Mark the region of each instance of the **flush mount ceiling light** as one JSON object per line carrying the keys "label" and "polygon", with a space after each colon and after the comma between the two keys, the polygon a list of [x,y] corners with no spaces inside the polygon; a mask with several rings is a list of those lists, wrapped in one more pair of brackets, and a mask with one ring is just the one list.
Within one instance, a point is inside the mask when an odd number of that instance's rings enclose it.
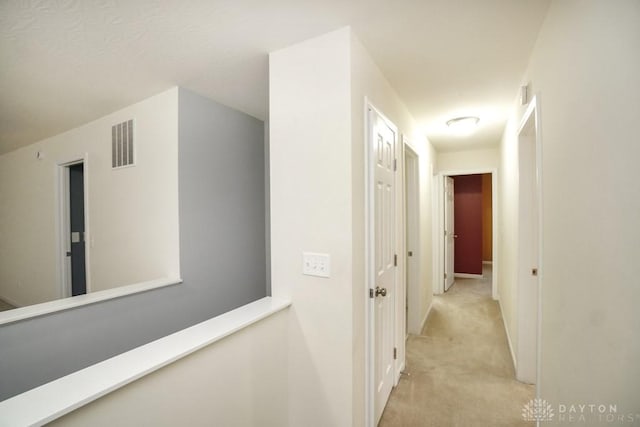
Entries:
{"label": "flush mount ceiling light", "polygon": [[454,133],[463,135],[467,135],[475,131],[478,125],[479,118],[474,116],[465,116],[451,119],[446,122],[448,128]]}

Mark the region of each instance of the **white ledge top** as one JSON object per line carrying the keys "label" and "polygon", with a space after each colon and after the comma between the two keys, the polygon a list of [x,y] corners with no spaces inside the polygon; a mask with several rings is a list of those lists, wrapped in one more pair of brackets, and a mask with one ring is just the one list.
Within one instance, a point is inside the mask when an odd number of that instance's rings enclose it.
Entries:
{"label": "white ledge top", "polygon": [[95,292],[91,292],[87,294],[41,303],[0,312],[0,325],[43,315],[64,310],[124,296],[166,286],[182,283],[182,279],[178,278],[161,278],[152,280]]}
{"label": "white ledge top", "polygon": [[0,402],[0,426],[42,426],[119,388],[230,335],[288,307],[291,301],[270,297],[266,297],[119,355]]}

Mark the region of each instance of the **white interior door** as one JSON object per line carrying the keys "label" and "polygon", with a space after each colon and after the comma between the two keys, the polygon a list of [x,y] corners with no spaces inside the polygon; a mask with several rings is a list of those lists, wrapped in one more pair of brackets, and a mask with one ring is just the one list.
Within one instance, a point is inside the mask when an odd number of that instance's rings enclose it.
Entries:
{"label": "white interior door", "polygon": [[444,290],[446,291],[450,288],[454,281],[455,240],[454,219],[454,181],[452,177],[446,176],[444,180],[444,211],[445,209],[444,215],[445,219],[444,224],[445,269],[444,278]]}
{"label": "white interior door", "polygon": [[406,272],[406,297],[405,333],[408,337],[409,333],[419,334],[422,321],[420,313],[420,285],[419,281],[420,259],[419,248],[420,250],[419,229],[420,214],[419,205],[419,160],[418,155],[405,145],[405,201],[405,222],[406,256],[405,260]]}
{"label": "white interior door", "polygon": [[374,366],[375,422],[378,424],[394,383],[394,320],[395,292],[396,288],[395,269],[396,262],[395,201],[396,184],[395,179],[395,160],[397,133],[393,127],[373,110],[371,114],[372,130],[371,134],[374,154],[374,223],[375,272],[374,307]]}

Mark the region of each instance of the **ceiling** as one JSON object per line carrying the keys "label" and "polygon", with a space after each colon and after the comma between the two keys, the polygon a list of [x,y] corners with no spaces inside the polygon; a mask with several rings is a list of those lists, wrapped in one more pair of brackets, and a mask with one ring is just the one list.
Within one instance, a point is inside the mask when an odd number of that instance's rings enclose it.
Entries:
{"label": "ceiling", "polygon": [[[437,150],[446,151],[495,146],[498,142],[550,1],[546,0],[267,0],[134,0],[130,1],[106,0],[81,1],[75,0],[3,0],[0,4],[0,154],[78,126],[177,85],[181,86],[264,120],[268,114],[267,53],[350,24]],[[478,115],[481,127],[472,137],[455,137],[446,132],[445,120],[459,115]]]}

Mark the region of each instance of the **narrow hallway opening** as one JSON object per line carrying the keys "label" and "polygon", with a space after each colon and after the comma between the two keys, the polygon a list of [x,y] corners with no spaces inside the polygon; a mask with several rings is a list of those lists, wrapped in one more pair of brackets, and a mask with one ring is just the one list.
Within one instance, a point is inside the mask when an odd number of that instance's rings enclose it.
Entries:
{"label": "narrow hallway opening", "polygon": [[523,405],[535,397],[535,386],[517,382],[498,302],[491,298],[491,265],[483,265],[483,279],[456,278],[454,285],[444,294],[434,296],[433,306],[421,335],[410,335],[407,341],[407,365],[398,385],[392,392],[379,426],[530,426],[521,416]]}

